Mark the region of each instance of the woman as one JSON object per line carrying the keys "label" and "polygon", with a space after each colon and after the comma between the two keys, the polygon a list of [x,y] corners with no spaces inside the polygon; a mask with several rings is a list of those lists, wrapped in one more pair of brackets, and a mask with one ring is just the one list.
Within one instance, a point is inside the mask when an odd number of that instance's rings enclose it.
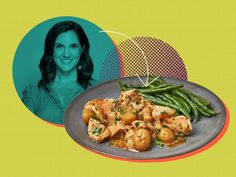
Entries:
{"label": "woman", "polygon": [[39,67],[41,72],[42,78],[39,82],[27,86],[23,93],[23,102],[33,113],[47,121],[63,125],[64,121],[63,114],[68,105],[74,97],[81,93],[86,89],[99,83],[92,79],[93,67],[93,63],[89,55],[89,41],[84,31],[80,25],[71,21],[64,21],[56,24],[50,29],[46,37],[45,42],[44,53],[41,59]]}

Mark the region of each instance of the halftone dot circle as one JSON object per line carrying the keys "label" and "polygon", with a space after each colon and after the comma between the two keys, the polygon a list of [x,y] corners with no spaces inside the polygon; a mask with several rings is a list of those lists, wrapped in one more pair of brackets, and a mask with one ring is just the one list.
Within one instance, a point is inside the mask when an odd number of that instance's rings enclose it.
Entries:
{"label": "halftone dot circle", "polygon": [[[134,41],[133,43],[131,40],[127,40],[123,42],[115,48],[113,48],[107,56],[103,63],[102,68],[100,72],[100,81],[106,81],[111,80],[119,78],[126,76],[135,76],[136,74],[143,75],[147,75],[147,67],[145,59],[146,58],[149,70],[149,75],[157,75],[176,78],[176,79],[187,80],[187,72],[184,64],[181,58],[175,49],[166,43],[158,39],[151,37],[136,37],[131,39]],[[135,42],[138,46],[138,48],[134,43]]]}
{"label": "halftone dot circle", "polygon": [[122,64],[121,58],[118,54],[118,50],[117,48],[113,48],[109,53],[104,61],[100,71],[100,81],[106,81],[115,79],[123,77],[122,70],[123,67]]}
{"label": "halftone dot circle", "polygon": [[[166,43],[158,39],[151,37],[136,37],[131,40],[135,41],[145,54],[149,69],[149,75],[158,75],[162,76],[171,77],[183,80],[187,80],[187,72],[184,64],[181,58],[175,49]],[[126,40],[119,45],[118,48],[124,64],[124,76],[133,76],[137,74],[142,75],[147,75],[147,68],[145,60],[141,50],[132,42],[130,40]]]}

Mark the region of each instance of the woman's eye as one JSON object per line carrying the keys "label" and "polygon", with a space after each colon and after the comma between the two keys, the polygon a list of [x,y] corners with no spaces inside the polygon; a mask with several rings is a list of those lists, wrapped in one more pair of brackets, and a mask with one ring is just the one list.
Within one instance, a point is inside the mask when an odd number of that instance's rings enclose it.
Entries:
{"label": "woman's eye", "polygon": [[60,49],[61,48],[64,46],[60,44],[55,46],[57,47],[56,48]]}
{"label": "woman's eye", "polygon": [[72,44],[71,47],[74,48],[78,48],[78,45],[76,44]]}

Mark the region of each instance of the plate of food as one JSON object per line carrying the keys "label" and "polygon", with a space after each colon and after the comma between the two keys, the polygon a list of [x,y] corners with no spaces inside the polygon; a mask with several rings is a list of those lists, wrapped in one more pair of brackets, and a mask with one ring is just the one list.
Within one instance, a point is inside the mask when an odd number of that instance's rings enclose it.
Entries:
{"label": "plate of food", "polygon": [[164,77],[154,78],[156,77],[149,77],[149,84],[146,88],[142,85],[138,77],[127,77],[106,82],[89,89],[74,99],[68,107],[65,113],[65,128],[68,133],[77,143],[86,148],[95,152],[112,157],[133,160],[150,160],[170,158],[192,152],[207,145],[215,139],[221,132],[226,122],[226,111],[223,103],[213,92],[197,84],[187,81]]}

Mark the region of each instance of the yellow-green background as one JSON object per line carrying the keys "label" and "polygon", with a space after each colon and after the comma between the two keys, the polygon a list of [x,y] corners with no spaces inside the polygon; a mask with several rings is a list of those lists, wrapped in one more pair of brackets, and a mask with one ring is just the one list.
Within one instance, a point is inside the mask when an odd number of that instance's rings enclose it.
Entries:
{"label": "yellow-green background", "polygon": [[[153,177],[201,176],[219,176],[224,177],[236,176],[235,166],[236,162],[236,123],[235,119],[236,111],[235,106],[236,90],[236,6],[236,2],[227,0],[197,0],[182,0],[174,1],[167,0],[121,1],[82,1],[78,0],[70,1],[61,0],[17,1],[6,0],[1,2],[0,53],[0,89],[0,106],[1,110],[0,123],[0,177],[7,177],[103,177],[107,176],[118,177],[144,176]],[[36,118],[31,112],[27,110],[18,98],[13,84],[12,73],[12,63],[16,49],[21,40],[30,29],[49,18],[67,15],[86,19],[96,24],[103,29],[119,31],[131,37],[144,35],[159,38],[168,43],[177,50],[183,59],[187,69],[189,80],[200,84],[210,89],[225,101],[230,111],[231,117],[229,128],[225,135],[215,146],[197,155],[176,161],[161,163],[133,163],[115,160],[94,154],[82,148],[71,139],[63,128],[52,126]],[[125,39],[115,36],[111,36],[118,43]]]}

